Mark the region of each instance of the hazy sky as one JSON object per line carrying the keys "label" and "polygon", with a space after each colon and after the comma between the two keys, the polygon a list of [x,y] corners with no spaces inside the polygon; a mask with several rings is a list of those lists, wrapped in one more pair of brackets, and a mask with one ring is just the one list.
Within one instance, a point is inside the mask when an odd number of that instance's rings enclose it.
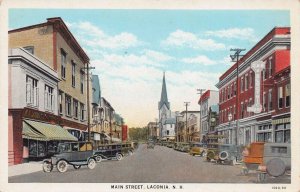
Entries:
{"label": "hazy sky", "polygon": [[9,14],[9,29],[13,29],[44,22],[50,17],[61,17],[65,22],[75,37],[90,57],[92,66],[96,68],[92,73],[99,74],[102,94],[112,105],[118,113],[122,115],[129,126],[145,126],[150,121],[154,121],[158,114],[158,103],[160,99],[163,71],[166,71],[166,79],[168,95],[172,111],[180,111],[185,110],[184,101],[191,102],[188,110],[199,110],[197,88],[214,89],[220,75],[234,63],[230,63],[230,48],[244,48],[248,51],[275,26],[289,26],[289,11],[243,10],[239,11],[205,10],[95,10],[91,9],[85,10],[47,9],[10,9]]}

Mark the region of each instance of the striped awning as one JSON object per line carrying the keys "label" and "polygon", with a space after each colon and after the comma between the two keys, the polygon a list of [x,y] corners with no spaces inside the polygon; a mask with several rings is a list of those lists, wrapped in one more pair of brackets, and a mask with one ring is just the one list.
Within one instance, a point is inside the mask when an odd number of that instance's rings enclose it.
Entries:
{"label": "striped awning", "polygon": [[78,139],[71,134],[65,129],[60,126],[44,123],[28,120],[24,120],[23,123],[23,130],[22,135],[23,133],[23,138],[48,141],[51,140],[57,140],[74,141],[78,141]]}
{"label": "striped awning", "polygon": [[284,118],[272,120],[272,124],[275,125],[279,124],[290,123],[290,117],[286,117],[288,118]]}

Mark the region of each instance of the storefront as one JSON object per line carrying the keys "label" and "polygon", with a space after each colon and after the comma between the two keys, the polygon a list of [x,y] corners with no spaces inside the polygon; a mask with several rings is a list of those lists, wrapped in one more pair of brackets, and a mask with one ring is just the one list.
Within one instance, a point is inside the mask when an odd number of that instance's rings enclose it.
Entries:
{"label": "storefront", "polygon": [[271,120],[274,127],[274,141],[278,143],[287,143],[291,142],[290,129],[290,117],[286,116],[288,117],[283,117]]}

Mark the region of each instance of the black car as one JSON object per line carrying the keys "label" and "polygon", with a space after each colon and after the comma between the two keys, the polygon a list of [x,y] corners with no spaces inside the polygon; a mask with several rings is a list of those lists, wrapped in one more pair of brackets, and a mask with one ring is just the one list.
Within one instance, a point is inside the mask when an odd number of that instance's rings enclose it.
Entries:
{"label": "black car", "polygon": [[122,152],[123,157],[124,156],[129,155],[133,155],[134,148],[133,148],[131,143],[123,143],[122,146],[121,150]]}
{"label": "black car", "polygon": [[46,172],[51,172],[53,169],[53,167],[56,167],[59,172],[66,172],[67,170],[68,165],[73,165],[74,168],[77,169],[81,168],[82,165],[87,165],[89,169],[94,169],[96,165],[96,162],[95,157],[93,153],[93,146],[91,142],[68,142],[64,143],[59,143],[56,153],[50,158],[52,159],[45,159],[43,162],[43,171]]}
{"label": "black car", "polygon": [[98,149],[94,151],[94,155],[96,159],[97,162],[101,162],[102,159],[106,159],[109,160],[114,159],[121,160],[123,158],[122,149],[122,145],[120,144],[112,144],[108,145],[102,145],[98,146]]}

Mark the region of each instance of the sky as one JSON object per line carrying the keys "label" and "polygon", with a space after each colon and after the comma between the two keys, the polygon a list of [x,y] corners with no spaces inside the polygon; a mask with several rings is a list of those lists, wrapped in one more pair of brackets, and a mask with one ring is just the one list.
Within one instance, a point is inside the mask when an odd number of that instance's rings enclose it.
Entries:
{"label": "sky", "polygon": [[96,68],[91,73],[99,75],[101,87],[101,93],[124,119],[126,124],[130,127],[142,127],[158,118],[158,104],[161,94],[163,73],[165,70],[168,97],[172,111],[181,111],[185,110],[184,102],[191,102],[187,110],[199,110],[197,88],[217,90],[215,86],[220,76],[234,63],[230,61],[230,48],[244,48],[248,51],[271,30],[276,26],[290,26],[289,11],[279,10],[142,10],[86,9],[9,9],[9,30],[45,22],[48,17],[61,17],[79,43],[90,57],[90,65]]}

